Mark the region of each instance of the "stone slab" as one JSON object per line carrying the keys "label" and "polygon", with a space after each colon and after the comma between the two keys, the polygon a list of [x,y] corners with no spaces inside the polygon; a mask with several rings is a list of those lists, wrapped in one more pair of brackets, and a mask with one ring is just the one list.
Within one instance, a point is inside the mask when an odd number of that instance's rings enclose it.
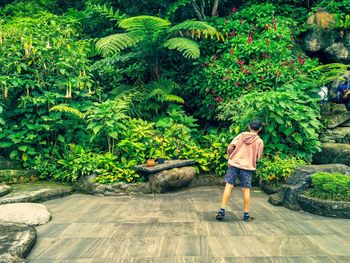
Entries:
{"label": "stone slab", "polygon": [[324,132],[320,138],[321,142],[328,143],[339,143],[350,144],[350,127],[340,127],[340,126],[333,129],[329,129]]}
{"label": "stone slab", "polygon": [[324,120],[326,124],[327,128],[334,128],[341,125],[343,123],[349,120],[350,120],[350,112],[345,112],[343,113],[337,114],[325,117],[323,117]]}
{"label": "stone slab", "polygon": [[30,226],[18,224],[0,224],[0,238],[1,242],[0,249],[0,263],[21,263],[26,261],[22,258],[27,256],[34,245],[36,241],[37,235],[35,228]]}
{"label": "stone slab", "polygon": [[314,154],[313,159],[313,163],[316,164],[326,164],[335,163],[344,164],[348,166],[350,166],[350,144],[330,143],[323,143],[322,146],[321,152]]}
{"label": "stone slab", "polygon": [[146,164],[139,165],[135,166],[135,170],[141,172],[147,173],[150,174],[159,172],[163,170],[167,170],[171,169],[176,168],[187,166],[191,166],[196,164],[196,161],[192,160],[168,160],[170,161],[165,161],[164,164],[156,164],[155,166],[151,167],[147,167]]}
{"label": "stone slab", "polygon": [[11,189],[11,187],[6,185],[0,185],[0,197],[4,196],[10,193]]}
{"label": "stone slab", "polygon": [[45,224],[50,221],[51,217],[50,213],[43,204],[31,203],[15,203],[11,204],[6,204],[0,205],[0,222],[7,222],[19,224],[23,224],[35,226]]}
{"label": "stone slab", "polygon": [[340,126],[343,127],[350,127],[350,120],[348,121],[347,121],[341,124]]}
{"label": "stone slab", "polygon": [[68,185],[56,183],[37,182],[33,183],[20,184],[12,185],[12,192],[6,195],[7,196],[0,197],[0,204],[14,203],[27,202],[41,202],[69,195],[73,192],[73,187]]}

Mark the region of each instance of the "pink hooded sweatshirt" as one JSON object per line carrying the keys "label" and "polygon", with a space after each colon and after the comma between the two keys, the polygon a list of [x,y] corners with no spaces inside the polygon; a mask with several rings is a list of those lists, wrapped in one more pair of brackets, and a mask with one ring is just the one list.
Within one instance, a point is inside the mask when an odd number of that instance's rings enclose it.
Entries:
{"label": "pink hooded sweatshirt", "polygon": [[235,167],[246,170],[256,170],[256,162],[258,161],[262,154],[264,146],[262,140],[258,134],[250,132],[243,132],[234,138],[228,147],[227,152],[229,157],[228,160],[228,164]]}

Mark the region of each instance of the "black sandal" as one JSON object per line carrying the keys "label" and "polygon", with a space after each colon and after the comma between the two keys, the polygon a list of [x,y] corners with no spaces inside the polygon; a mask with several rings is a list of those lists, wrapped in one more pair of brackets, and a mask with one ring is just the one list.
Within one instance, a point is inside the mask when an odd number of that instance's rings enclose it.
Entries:
{"label": "black sandal", "polygon": [[222,221],[224,219],[225,213],[221,211],[220,210],[216,216],[216,220]]}

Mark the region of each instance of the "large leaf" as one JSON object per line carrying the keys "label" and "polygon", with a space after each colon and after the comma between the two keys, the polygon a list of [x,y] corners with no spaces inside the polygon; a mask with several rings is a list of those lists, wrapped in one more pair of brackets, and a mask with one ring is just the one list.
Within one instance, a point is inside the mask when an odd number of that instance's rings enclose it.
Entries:
{"label": "large leaf", "polygon": [[200,50],[198,45],[195,41],[185,38],[180,37],[176,37],[168,40],[164,45],[166,47],[170,49],[179,51],[184,57],[189,58],[195,59],[199,58],[200,54]]}
{"label": "large leaf", "polygon": [[135,45],[144,39],[144,34],[139,34],[139,32],[126,32],[128,33],[115,34],[105,37],[101,39],[96,43],[96,47],[98,51],[99,51],[104,55],[118,53],[122,50]]}

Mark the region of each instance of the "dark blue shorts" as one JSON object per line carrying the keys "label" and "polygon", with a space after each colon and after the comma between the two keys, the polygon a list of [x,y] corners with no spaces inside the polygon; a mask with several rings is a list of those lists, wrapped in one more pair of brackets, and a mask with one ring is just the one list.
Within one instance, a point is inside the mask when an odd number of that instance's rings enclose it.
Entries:
{"label": "dark blue shorts", "polygon": [[237,179],[238,178],[239,178],[241,187],[246,188],[251,188],[252,175],[253,171],[247,170],[242,169],[231,166],[230,166],[225,176],[224,177],[224,182],[234,185]]}

